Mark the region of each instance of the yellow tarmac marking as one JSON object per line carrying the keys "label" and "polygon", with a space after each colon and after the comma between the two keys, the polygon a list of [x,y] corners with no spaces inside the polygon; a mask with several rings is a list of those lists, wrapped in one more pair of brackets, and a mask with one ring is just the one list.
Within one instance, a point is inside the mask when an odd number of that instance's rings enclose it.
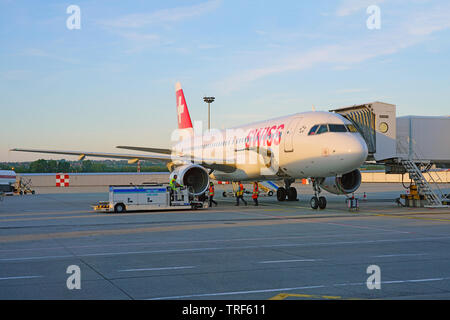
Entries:
{"label": "yellow tarmac marking", "polygon": [[280,293],[273,297],[268,300],[283,300],[289,297],[309,298],[310,299],[324,299],[335,300],[342,299],[342,297],[340,296],[329,296],[325,295],[321,296],[322,295],[304,294],[296,294],[284,293]]}
{"label": "yellow tarmac marking", "polygon": [[[144,212],[132,212],[117,214],[113,212],[109,213],[101,213],[90,211],[77,211],[62,213],[47,213],[25,214],[20,214],[19,216],[39,215],[68,214],[76,212],[77,213],[86,213],[86,215],[59,216],[39,217],[23,218],[19,218],[1,219],[4,217],[14,216],[15,215],[0,216],[0,222],[28,221],[53,220],[79,218],[85,218],[108,217],[118,217],[127,216],[134,215],[132,216],[151,215],[157,215],[161,214],[181,212],[181,211],[166,211]],[[202,213],[208,213],[215,212],[213,213],[222,212],[229,212],[227,211],[209,210]],[[265,211],[284,211],[281,209],[262,209]],[[194,213],[200,213],[199,211]],[[286,217],[289,218],[289,216]]]}
{"label": "yellow tarmac marking", "polygon": [[13,235],[7,236],[0,236],[0,243],[4,243],[26,241],[31,241],[51,239],[73,238],[89,236],[102,236],[121,235],[141,233],[154,232],[180,231],[222,228],[248,227],[255,226],[268,226],[284,224],[301,223],[313,223],[316,221],[309,219],[294,220],[290,219],[281,219],[279,220],[271,220],[239,222],[233,222],[233,224],[225,223],[202,224],[170,226],[150,227],[142,228],[120,229],[98,230],[80,231],[60,232],[56,233],[36,234]]}
{"label": "yellow tarmac marking", "polygon": [[[91,211],[71,211],[67,212],[59,212],[31,213],[27,213],[11,215],[0,215],[0,222],[28,221],[52,220],[53,219],[57,220],[62,219],[83,218],[110,217],[116,217],[134,215],[132,216],[149,215],[157,215],[161,214],[179,212],[179,211],[136,212],[132,212],[117,214],[112,212],[110,213],[103,213]],[[287,211],[283,209],[271,208],[261,208],[261,211],[279,211],[277,212]],[[228,212],[224,209],[220,210],[214,209],[209,210],[201,213],[207,213]],[[304,216],[275,216],[281,218],[306,217]],[[66,214],[71,214],[74,213],[81,213],[86,215],[78,215],[66,216]],[[244,213],[254,213],[254,210],[248,210]],[[42,215],[53,215],[46,217],[35,217]],[[3,219],[5,217],[13,217],[15,218]],[[27,218],[27,216],[32,216],[34,217]],[[200,211],[198,211],[194,213],[200,213]]]}
{"label": "yellow tarmac marking", "polygon": [[[256,226],[268,226],[284,224],[301,223],[317,223],[317,215],[296,215],[294,216],[272,216],[280,219],[271,220],[236,222],[232,221],[225,223],[211,223],[187,225],[178,225],[140,228],[122,229],[98,230],[61,232],[56,233],[32,234],[0,236],[0,243],[41,240],[49,239],[68,238],[73,238],[91,236],[97,236],[120,235],[153,232],[159,232],[223,228],[245,227]],[[377,216],[381,217],[435,221],[444,222],[449,223],[450,219],[446,219],[411,216],[424,213],[422,212],[414,212],[408,215],[382,214],[375,212],[359,212],[353,216],[340,217],[339,213],[334,216],[328,216],[320,219],[321,223],[331,220],[340,219],[344,220],[357,218],[359,216],[375,217]],[[0,219],[0,221],[48,220],[57,219],[84,218],[104,217],[109,216],[142,215],[163,214],[169,212],[153,212],[131,213],[118,215],[104,214],[99,214],[92,211],[92,215],[65,216],[53,217],[20,218],[14,219]],[[266,211],[277,211],[277,209],[270,208],[260,209]],[[253,210],[249,210],[244,213],[254,213]],[[441,214],[438,212],[432,212],[436,214]],[[205,215],[209,212],[205,210]]]}
{"label": "yellow tarmac marking", "polygon": [[373,216],[378,216],[394,218],[405,219],[411,219],[422,220],[435,221],[446,222],[450,222],[450,219],[440,219],[436,218],[420,217],[407,216],[403,215],[404,216],[398,216],[386,214],[370,214]]}
{"label": "yellow tarmac marking", "polygon": [[49,215],[61,215],[77,213],[88,213],[93,211],[87,211],[73,210],[71,211],[63,211],[35,212],[19,212],[11,214],[0,215],[0,221],[5,221],[7,220],[2,220],[2,218],[15,217],[26,216],[30,216]]}
{"label": "yellow tarmac marking", "polygon": [[3,219],[0,219],[0,222],[24,221],[28,221],[51,220],[68,219],[77,218],[86,218],[109,217],[118,217],[127,216],[134,215],[132,216],[150,215],[154,215],[168,213],[168,211],[160,212],[143,212],[137,213],[139,212],[125,213],[120,214],[112,213],[104,213],[100,214],[95,212],[89,212],[88,210],[86,215],[63,216],[42,217],[26,218]]}

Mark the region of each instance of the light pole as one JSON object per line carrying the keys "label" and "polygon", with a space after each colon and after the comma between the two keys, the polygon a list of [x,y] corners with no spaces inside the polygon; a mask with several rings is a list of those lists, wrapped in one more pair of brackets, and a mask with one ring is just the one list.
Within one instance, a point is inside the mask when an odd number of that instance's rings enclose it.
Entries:
{"label": "light pole", "polygon": [[207,104],[208,102],[208,130],[210,130],[210,105],[213,101],[214,103],[215,97],[204,97],[203,99]]}

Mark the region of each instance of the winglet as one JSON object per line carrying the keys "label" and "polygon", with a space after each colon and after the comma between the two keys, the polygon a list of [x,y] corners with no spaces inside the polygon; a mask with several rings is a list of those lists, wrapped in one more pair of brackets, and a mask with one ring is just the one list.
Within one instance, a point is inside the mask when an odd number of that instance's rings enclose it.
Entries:
{"label": "winglet", "polygon": [[191,120],[188,109],[183,91],[180,82],[177,82],[175,86],[176,95],[177,109],[178,124],[178,128],[181,129],[193,128]]}

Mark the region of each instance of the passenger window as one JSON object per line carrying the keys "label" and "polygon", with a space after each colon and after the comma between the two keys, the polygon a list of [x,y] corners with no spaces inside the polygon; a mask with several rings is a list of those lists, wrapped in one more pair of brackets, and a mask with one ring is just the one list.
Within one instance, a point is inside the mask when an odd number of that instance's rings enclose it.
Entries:
{"label": "passenger window", "polygon": [[317,134],[321,134],[327,132],[328,132],[328,126],[325,124],[322,125],[321,124],[319,128],[316,133]]}
{"label": "passenger window", "polygon": [[342,124],[329,124],[328,127],[329,127],[329,131],[332,132],[347,132],[347,131],[346,127]]}
{"label": "passenger window", "polygon": [[308,134],[309,135],[314,135],[318,127],[318,125],[314,125],[310,130]]}

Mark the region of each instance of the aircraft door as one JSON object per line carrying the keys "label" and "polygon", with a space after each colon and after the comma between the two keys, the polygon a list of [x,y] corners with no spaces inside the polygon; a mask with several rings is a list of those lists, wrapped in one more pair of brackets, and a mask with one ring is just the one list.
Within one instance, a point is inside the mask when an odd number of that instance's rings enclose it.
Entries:
{"label": "aircraft door", "polygon": [[287,152],[293,152],[294,150],[294,137],[297,132],[297,129],[300,125],[300,121],[301,117],[297,117],[292,119],[289,123],[285,132],[284,147],[284,151]]}

